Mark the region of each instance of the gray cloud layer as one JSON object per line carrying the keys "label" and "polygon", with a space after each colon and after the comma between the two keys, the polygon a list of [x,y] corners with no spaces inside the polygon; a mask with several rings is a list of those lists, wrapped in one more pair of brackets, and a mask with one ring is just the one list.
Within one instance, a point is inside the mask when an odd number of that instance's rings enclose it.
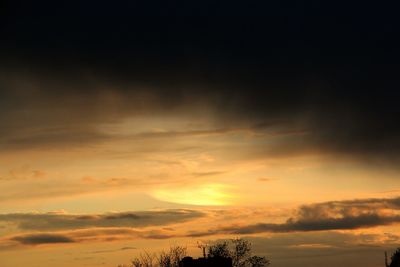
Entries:
{"label": "gray cloud layer", "polygon": [[146,211],[132,212],[114,213],[94,215],[78,215],[56,214],[0,214],[0,222],[8,222],[16,225],[19,229],[23,230],[48,231],[67,230],[87,228],[98,227],[140,227],[166,225],[176,223],[188,221],[204,216],[205,214],[201,212],[192,210],[165,210],[161,211]]}
{"label": "gray cloud layer", "polygon": [[[11,242],[22,245],[39,245],[48,244],[71,243],[94,242],[105,242],[136,239],[140,238],[143,239],[165,239],[177,237],[179,236],[175,234],[164,230],[140,230],[132,228],[121,227],[111,228],[113,227],[103,228],[96,227],[88,229],[72,230],[53,232],[27,233],[23,233],[3,238],[1,241],[6,243],[6,246],[11,240]],[[103,251],[100,253],[107,252],[109,251]]]}
{"label": "gray cloud layer", "polygon": [[[219,234],[250,234],[266,232],[282,233],[287,232],[301,232],[335,230],[348,230],[386,225],[400,222],[400,197],[390,199],[365,199],[346,201],[335,201],[304,205],[297,209],[295,215],[289,218],[283,223],[260,223],[245,225],[238,225],[224,226],[200,232],[194,231],[182,234],[186,236],[197,237]],[[0,214],[0,221],[15,224],[20,230],[49,231],[61,231],[65,230],[90,229],[94,227],[105,228],[122,228],[126,227],[137,228],[152,226],[159,226],[188,221],[205,216],[206,213],[193,210],[167,210],[163,211],[151,211],[116,213],[93,215],[42,214]],[[146,238],[169,238],[171,233],[147,233]]]}
{"label": "gray cloud layer", "polygon": [[31,245],[48,244],[67,243],[71,243],[75,242],[74,240],[66,236],[57,234],[31,234],[29,235],[17,236],[11,239],[25,245]]}
{"label": "gray cloud layer", "polygon": [[41,231],[41,233],[24,233],[13,236],[8,239],[25,245],[76,242],[122,240],[134,238],[159,239],[164,239],[182,237],[203,237],[221,234],[236,235],[244,235],[268,232],[273,233],[304,232],[320,232],[332,230],[348,230],[381,226],[400,222],[400,197],[390,199],[364,199],[345,201],[335,201],[304,205],[297,209],[295,215],[291,217],[284,223],[261,223],[242,225],[234,225],[222,226],[203,231],[188,231],[178,232],[168,229],[139,229],[150,226],[159,226],[192,220],[206,215],[206,213],[190,210],[173,210],[124,213],[114,213],[98,215],[35,214],[4,214],[0,216],[0,221],[15,224],[20,230],[29,231]]}
{"label": "gray cloud layer", "polygon": [[396,223],[400,223],[400,215],[397,213],[400,209],[400,198],[394,198],[392,199],[366,199],[346,201],[334,201],[301,206],[297,211],[295,216],[288,219],[283,223],[261,223],[246,225],[234,225],[226,227],[222,227],[203,232],[193,232],[188,235],[198,237],[222,233],[229,234],[251,234],[267,232],[279,233],[292,232],[327,231],[328,230],[347,230],[372,227],[386,225]]}

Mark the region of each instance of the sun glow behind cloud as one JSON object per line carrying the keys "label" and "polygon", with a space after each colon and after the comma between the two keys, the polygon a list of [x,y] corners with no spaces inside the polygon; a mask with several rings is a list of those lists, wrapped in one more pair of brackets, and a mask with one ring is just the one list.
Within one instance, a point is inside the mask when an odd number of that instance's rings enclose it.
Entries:
{"label": "sun glow behind cloud", "polygon": [[178,188],[172,188],[155,190],[152,195],[156,198],[163,201],[175,203],[194,205],[207,206],[219,206],[230,205],[234,203],[235,195],[231,192],[231,187],[221,184],[215,184],[211,183],[189,188],[188,187]]}

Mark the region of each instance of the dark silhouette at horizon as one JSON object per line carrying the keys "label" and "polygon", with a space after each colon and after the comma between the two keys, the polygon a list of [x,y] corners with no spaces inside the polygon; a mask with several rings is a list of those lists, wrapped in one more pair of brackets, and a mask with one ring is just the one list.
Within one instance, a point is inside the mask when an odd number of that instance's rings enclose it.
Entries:
{"label": "dark silhouette at horizon", "polygon": [[[222,241],[212,244],[203,244],[199,243],[198,246],[203,252],[203,256],[196,259],[187,255],[187,248],[179,246],[170,247],[169,251],[160,252],[158,255],[145,252],[132,260],[132,267],[152,267],[156,266],[165,267],[266,267],[270,265],[270,261],[266,258],[262,256],[252,255],[251,242],[240,238]],[[126,265],[118,265],[121,267]]]}
{"label": "dark silhouette at horizon", "polygon": [[192,259],[194,258],[187,256],[189,257],[184,257],[179,263],[179,267],[233,267],[232,262],[232,258],[230,257],[209,257],[207,258],[203,257],[196,259]]}
{"label": "dark silhouette at horizon", "polygon": [[392,254],[391,258],[391,262],[389,265],[388,262],[387,252],[385,252],[385,266],[388,267],[400,267],[400,248],[396,248],[398,249]]}

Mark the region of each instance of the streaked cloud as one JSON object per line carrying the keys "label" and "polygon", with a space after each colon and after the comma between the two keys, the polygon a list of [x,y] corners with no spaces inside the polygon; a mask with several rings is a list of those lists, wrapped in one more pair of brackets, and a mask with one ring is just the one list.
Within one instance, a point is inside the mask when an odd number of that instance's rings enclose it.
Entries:
{"label": "streaked cloud", "polygon": [[391,199],[365,199],[345,201],[336,201],[304,205],[297,209],[294,216],[289,218],[283,223],[262,223],[234,225],[211,229],[203,232],[198,232],[194,231],[188,234],[188,236],[197,237],[219,234],[228,234],[239,235],[263,233],[307,232],[316,231],[341,230],[350,230],[374,227],[400,223],[400,198],[393,198]]}
{"label": "streaked cloud", "polygon": [[31,245],[50,244],[67,243],[71,243],[75,242],[74,240],[66,236],[57,234],[30,234],[28,235],[24,235],[18,236],[11,238],[11,240],[16,241],[22,244],[27,245]]}
{"label": "streaked cloud", "polygon": [[110,213],[102,214],[76,215],[51,213],[43,214],[38,213],[24,214],[0,214],[0,222],[11,223],[21,230],[50,231],[99,227],[108,227],[112,228],[119,227],[142,227],[164,225],[189,221],[206,216],[203,212],[194,210],[180,209],[175,210],[147,211]]}
{"label": "streaked cloud", "polygon": [[131,250],[135,250],[138,248],[134,247],[122,247],[118,249],[106,250],[99,250],[88,252],[91,254],[95,254],[108,253],[122,251]]}
{"label": "streaked cloud", "polygon": [[[30,246],[41,245],[46,245],[68,243],[84,243],[105,242],[122,241],[138,239],[144,239],[159,240],[180,237],[176,233],[164,230],[154,229],[138,229],[123,227],[119,227],[115,228],[111,227],[106,228],[94,227],[95,228],[64,231],[52,232],[30,233],[21,233],[19,234],[6,236],[0,239],[0,248],[2,244],[9,246],[11,241],[16,245],[26,245]],[[128,250],[131,248],[121,249],[122,250]]]}
{"label": "streaked cloud", "polygon": [[[185,209],[171,210],[110,213],[102,214],[87,214],[75,215],[60,213],[36,214],[0,214],[0,222],[5,222],[8,226],[15,225],[18,229],[27,233],[11,236],[5,239],[18,242],[27,245],[54,243],[83,242],[114,240],[125,240],[134,238],[153,239],[166,239],[184,237],[200,238],[221,235],[240,236],[264,233],[313,232],[322,232],[334,230],[346,230],[363,229],[400,223],[400,198],[382,199],[360,199],[356,200],[327,202],[304,205],[295,210],[294,216],[289,217],[284,223],[268,223],[258,222],[262,217],[262,210],[257,210],[252,213],[248,211],[226,210],[205,210],[201,211]],[[315,243],[305,244],[301,243],[295,245],[304,248],[326,248],[326,244]],[[243,212],[247,213],[249,220],[257,221],[254,223],[242,223]],[[186,226],[182,227],[176,225],[171,229],[165,225],[186,223]],[[385,240],[397,240],[398,237],[388,235]],[[277,217],[273,220],[279,219],[283,214],[278,211]],[[227,220],[238,223],[228,225]],[[269,214],[270,218],[274,218],[274,214]],[[34,234],[29,231],[41,231]],[[213,227],[217,222],[220,227]],[[202,221],[196,223],[197,218]],[[197,227],[199,223],[203,227]]]}

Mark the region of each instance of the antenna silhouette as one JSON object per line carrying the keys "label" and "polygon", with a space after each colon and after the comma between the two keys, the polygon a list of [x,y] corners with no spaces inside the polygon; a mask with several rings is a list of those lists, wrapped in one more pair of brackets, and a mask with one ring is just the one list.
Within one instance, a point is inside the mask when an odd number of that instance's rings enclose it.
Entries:
{"label": "antenna silhouette", "polygon": [[199,242],[197,242],[197,247],[201,249],[202,249],[203,254],[203,258],[206,258],[206,252],[207,244],[202,242],[197,241]]}

